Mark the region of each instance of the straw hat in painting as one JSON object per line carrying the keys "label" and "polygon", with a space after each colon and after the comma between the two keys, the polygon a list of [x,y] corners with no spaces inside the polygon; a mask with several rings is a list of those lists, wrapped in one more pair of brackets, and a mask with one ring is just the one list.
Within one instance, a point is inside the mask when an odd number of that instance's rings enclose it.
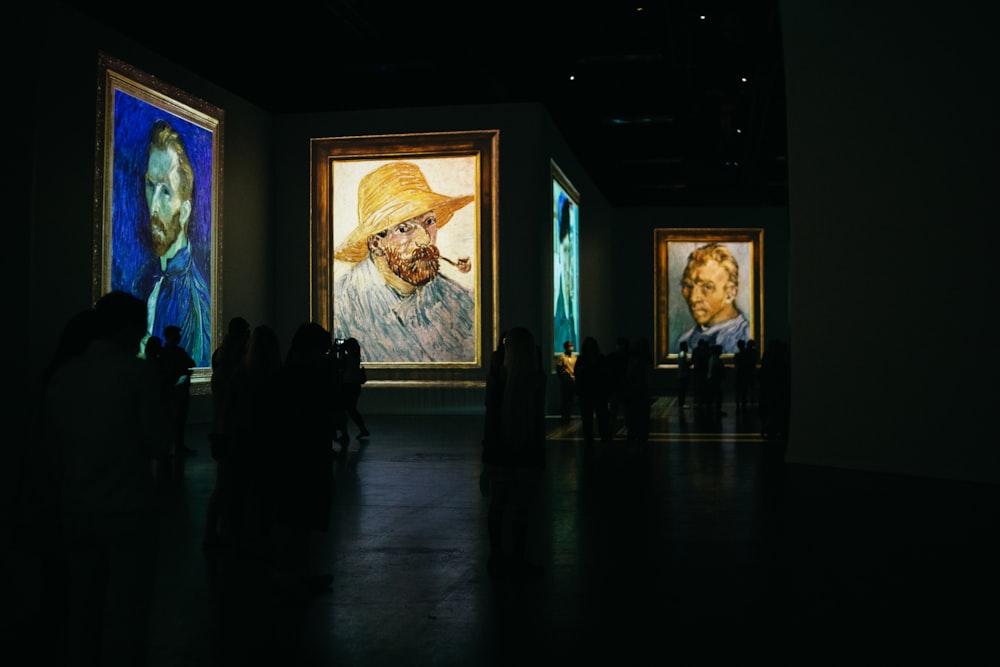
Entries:
{"label": "straw hat in painting", "polygon": [[367,240],[369,236],[380,233],[388,228],[432,210],[436,212],[436,223],[438,228],[444,227],[456,211],[473,201],[475,195],[469,195],[454,197],[433,192],[418,166],[408,162],[390,162],[372,171],[361,179],[358,190],[358,215],[359,223],[337,247],[334,254],[337,260],[356,262],[363,260],[368,254]]}

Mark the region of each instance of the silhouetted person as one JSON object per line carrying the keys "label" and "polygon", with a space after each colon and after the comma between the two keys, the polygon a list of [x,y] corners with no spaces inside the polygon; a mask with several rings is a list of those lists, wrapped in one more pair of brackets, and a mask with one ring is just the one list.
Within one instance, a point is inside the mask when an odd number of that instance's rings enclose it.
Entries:
{"label": "silhouetted person", "polygon": [[506,336],[508,332],[505,330],[500,333],[496,347],[491,354],[489,361],[488,374],[498,369],[503,365],[505,344]]}
{"label": "silhouetted person", "polygon": [[228,444],[225,432],[225,409],[230,381],[235,372],[244,362],[251,331],[249,322],[245,318],[237,316],[230,319],[226,333],[220,345],[212,354],[212,373],[210,383],[211,393],[212,423],[209,437],[211,454],[216,463],[215,484],[208,501],[203,547],[211,547],[221,542],[225,527],[222,521],[223,512],[230,500],[233,482],[227,454]]}
{"label": "silhouetted person", "polygon": [[332,402],[329,407],[335,428],[334,441],[340,444],[340,454],[346,455],[350,440],[350,435],[348,431],[347,394],[344,379],[347,363],[345,345],[347,340],[335,339],[327,356],[324,364],[334,381],[334,391],[332,397]]}
{"label": "silhouetted person", "polygon": [[627,439],[632,442],[644,443],[648,441],[650,430],[650,413],[652,397],[650,385],[650,376],[652,369],[652,357],[647,339],[641,338],[630,346],[630,351],[628,371],[628,387],[625,406]]}
{"label": "silhouetted person", "polygon": [[[69,583],[65,555],[62,545],[60,486],[58,471],[51,463],[51,452],[47,451],[45,442],[34,436],[15,440],[19,446],[11,447],[4,463],[17,471],[16,486],[4,490],[13,496],[14,512],[8,546],[21,557],[31,561],[41,574],[36,591],[25,590],[25,596],[20,598],[13,586],[4,588],[4,604],[26,616],[29,609],[37,610],[37,615],[32,620],[41,627],[54,628],[63,621],[65,608],[63,592]],[[42,369],[41,380],[33,402],[33,424],[41,424],[44,394],[53,376],[68,363],[84,354],[97,333],[96,311],[90,308],[73,314],[64,324],[52,354]],[[13,577],[23,577],[22,569],[11,567],[7,572]],[[38,656],[36,662],[45,662]]]}
{"label": "silhouetted person", "polygon": [[333,479],[333,440],[337,428],[331,408],[337,400],[337,379],[328,359],[333,340],[328,330],[311,321],[298,326],[287,352],[280,391],[283,432],[280,439],[282,450],[273,467],[276,592],[281,599],[299,601],[313,592],[325,590],[332,584],[332,575],[314,572],[310,544],[311,532],[328,530]]}
{"label": "silhouetted person", "polygon": [[196,451],[185,445],[185,432],[189,410],[191,376],[196,363],[192,356],[181,346],[182,331],[179,327],[171,325],[164,328],[163,345],[160,355],[161,367],[171,385],[171,402],[173,413],[175,462],[180,470],[185,456],[195,455]]}
{"label": "silhouetted person", "polygon": [[560,414],[563,423],[568,423],[571,419],[575,393],[575,365],[577,358],[575,352],[575,347],[572,341],[567,340],[563,344],[563,351],[556,360],[556,371],[560,388]]}
{"label": "silhouetted person", "polygon": [[752,356],[752,352],[749,348],[747,341],[741,340],[737,342],[738,349],[733,358],[735,373],[735,400],[737,412],[743,412],[749,406],[750,385],[756,361]]}
{"label": "silhouetted person", "polygon": [[282,384],[283,358],[277,334],[268,325],[257,325],[249,339],[243,363],[234,371],[227,388],[223,422],[223,434],[227,443],[226,456],[220,463],[224,470],[225,485],[221,506],[221,535],[246,552],[264,553],[270,536],[274,501],[270,477],[271,453],[281,440],[284,416],[280,409],[280,393],[286,389]]}
{"label": "silhouetted person", "polygon": [[[486,491],[490,497],[488,524],[490,551],[488,570],[491,576],[498,577],[509,574],[521,579],[539,576],[543,571],[542,567],[525,559],[529,524],[537,510],[537,492],[545,462],[545,395],[546,375],[541,366],[533,335],[524,327],[516,327],[509,330],[504,339],[503,364],[492,364],[486,383],[483,460]],[[509,522],[510,548],[505,549],[505,529]]]}
{"label": "silhouetted person", "polygon": [[608,418],[610,433],[616,432],[618,428],[618,421],[624,412],[624,403],[627,387],[627,378],[628,360],[630,344],[627,337],[618,337],[615,349],[607,355],[607,364],[609,376],[608,406],[609,412]]}
{"label": "silhouetted person", "polygon": [[162,360],[161,357],[163,345],[162,339],[157,336],[150,336],[146,341],[143,352],[145,359],[157,365],[157,372],[160,372],[159,367]]}
{"label": "silhouetted person", "polygon": [[724,389],[724,384],[727,373],[725,364],[721,356],[723,349],[721,345],[716,344],[711,346],[706,375],[706,412],[709,417],[714,418],[725,416],[722,408]]}
{"label": "silhouetted person", "polygon": [[692,367],[692,359],[687,341],[679,344],[679,351],[677,357],[677,405],[679,410],[684,410],[687,406],[687,398],[691,383]]}
{"label": "silhouetted person", "polygon": [[227,390],[229,381],[235,371],[243,362],[251,332],[251,326],[245,318],[237,316],[230,319],[227,327],[227,331],[219,347],[213,352],[211,360],[212,372],[210,383],[212,395],[212,433],[221,432]]}
{"label": "silhouetted person", "polygon": [[360,342],[354,337],[344,340],[343,374],[341,387],[343,394],[342,398],[345,409],[347,415],[359,429],[357,439],[367,439],[371,434],[366,427],[364,418],[358,407],[358,402],[362,391],[362,387],[367,381],[367,374],[361,363],[361,349]]}
{"label": "silhouetted person", "polygon": [[699,340],[692,352],[692,387],[694,394],[696,410],[704,410],[708,400],[707,393],[708,389],[707,376],[711,351],[707,340]]}
{"label": "silhouetted person", "polygon": [[43,387],[47,385],[53,374],[67,362],[83,354],[87,349],[91,342],[99,334],[96,310],[89,308],[74,314],[64,325],[57,340],[56,347],[52,355],[43,370],[41,381]]}
{"label": "silhouetted person", "polygon": [[[161,403],[165,422],[172,424],[175,416],[173,379],[169,370],[164,364],[162,339],[157,336],[149,336],[144,344],[142,355],[155,370],[159,380]],[[157,460],[156,465],[159,478],[161,483],[168,483],[173,476],[172,456],[167,452]]]}
{"label": "silhouetted person", "polygon": [[787,434],[790,404],[790,362],[787,344],[779,340],[770,342],[762,357],[759,375],[759,412],[762,424],[762,436],[769,438],[784,438]]}
{"label": "silhouetted person", "polygon": [[582,422],[582,431],[585,443],[593,443],[595,434],[595,417],[598,437],[605,442],[611,440],[608,407],[608,396],[609,376],[606,359],[600,349],[598,341],[593,336],[588,336],[583,341],[575,366],[576,390]]}
{"label": "silhouetted person", "polygon": [[45,389],[42,406],[42,435],[57,477],[62,511],[63,537],[70,571],[68,631],[62,642],[66,665],[140,665],[145,664],[149,599],[152,586],[157,529],[152,461],[170,448],[170,432],[163,419],[158,378],[152,365],[139,357],[139,344],[146,331],[147,304],[126,292],[110,292],[95,304],[97,336],[82,354],[68,360],[54,372]]}
{"label": "silhouetted person", "polygon": [[749,404],[755,404],[757,400],[758,368],[760,361],[760,356],[757,344],[754,339],[749,339],[747,343],[748,358],[747,367],[749,374],[747,385],[748,401]]}

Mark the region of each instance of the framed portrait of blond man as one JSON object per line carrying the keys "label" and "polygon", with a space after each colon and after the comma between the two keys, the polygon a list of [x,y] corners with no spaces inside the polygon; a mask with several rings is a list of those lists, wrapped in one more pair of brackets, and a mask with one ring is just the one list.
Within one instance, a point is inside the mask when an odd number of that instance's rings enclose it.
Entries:
{"label": "framed portrait of blond man", "polygon": [[358,339],[370,380],[461,381],[480,376],[490,352],[496,328],[494,267],[495,227],[496,130],[468,132],[321,138],[312,140],[313,318],[328,328],[336,339]]}
{"label": "framed portrait of blond man", "polygon": [[719,346],[724,359],[730,357],[752,339],[762,351],[763,327],[763,230],[759,228],[731,228],[727,229],[654,229],[656,321],[654,347],[657,365],[671,365],[683,345],[692,354],[698,345]]}
{"label": "framed portrait of blond man", "polygon": [[99,65],[93,291],[95,300],[110,290],[128,291],[147,303],[149,316],[146,340],[153,335],[164,340],[167,327],[180,328],[180,344],[195,361],[194,383],[207,382],[211,374],[211,354],[220,341],[222,213],[221,180],[223,153],[223,110],[106,54],[99,53]]}

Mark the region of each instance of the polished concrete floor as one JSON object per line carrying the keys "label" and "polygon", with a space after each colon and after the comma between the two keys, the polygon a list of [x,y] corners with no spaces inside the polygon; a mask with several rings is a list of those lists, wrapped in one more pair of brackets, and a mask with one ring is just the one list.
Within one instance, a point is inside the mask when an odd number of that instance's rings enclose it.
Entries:
{"label": "polished concrete floor", "polygon": [[947,664],[967,664],[987,648],[995,654],[998,626],[998,489],[991,487],[784,464],[783,443],[762,439],[755,415],[739,415],[730,404],[720,421],[703,421],[665,397],[654,403],[653,433],[648,443],[583,443],[577,420],[567,426],[552,418],[540,509],[530,537],[529,556],[546,569],[537,581],[494,580],[487,575],[486,502],[478,490],[480,417],[369,416],[370,441],[353,441],[336,465],[331,528],[313,541],[319,563],[334,575],[333,589],[297,605],[274,602],[262,564],[233,552],[201,550],[206,504],[215,480],[204,425],[192,424],[187,441],[200,451],[187,460],[183,478],[162,496],[162,531],[152,618],[150,665],[484,665],[588,662],[621,665],[670,663],[895,664],[936,657]]}

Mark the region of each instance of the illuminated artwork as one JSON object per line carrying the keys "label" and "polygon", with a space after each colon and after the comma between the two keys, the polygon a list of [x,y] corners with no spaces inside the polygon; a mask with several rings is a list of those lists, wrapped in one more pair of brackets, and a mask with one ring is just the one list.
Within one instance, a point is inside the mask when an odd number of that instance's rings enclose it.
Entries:
{"label": "illuminated artwork", "polygon": [[552,347],[554,358],[562,354],[564,341],[570,341],[579,349],[579,257],[578,253],[579,231],[579,195],[555,164],[552,163],[552,304],[553,322]]}
{"label": "illuminated artwork", "polygon": [[314,208],[314,236],[327,258],[313,259],[318,287],[313,308],[329,320],[334,337],[359,339],[367,368],[392,367],[418,369],[479,369],[492,343],[492,270],[493,224],[492,183],[482,177],[492,173],[492,141],[491,135],[473,137],[447,134],[370,137],[314,140],[314,202],[319,195],[325,204]]}
{"label": "illuminated artwork", "polygon": [[220,294],[217,250],[222,228],[218,212],[222,122],[222,111],[168,87],[121,62],[102,56],[100,132],[103,152],[98,183],[101,204],[96,236],[95,299],[109,290],[127,291],[149,303],[149,334],[163,338],[163,328],[173,325],[182,328],[181,344],[201,369],[210,369]]}
{"label": "illuminated artwork", "polygon": [[703,339],[710,345],[720,344],[724,356],[736,353],[738,340],[755,340],[762,349],[762,253],[763,229],[729,229],[705,230],[683,229],[655,229],[654,234],[657,320],[655,346],[658,363],[667,363],[676,356],[681,342],[687,342],[690,351]]}

